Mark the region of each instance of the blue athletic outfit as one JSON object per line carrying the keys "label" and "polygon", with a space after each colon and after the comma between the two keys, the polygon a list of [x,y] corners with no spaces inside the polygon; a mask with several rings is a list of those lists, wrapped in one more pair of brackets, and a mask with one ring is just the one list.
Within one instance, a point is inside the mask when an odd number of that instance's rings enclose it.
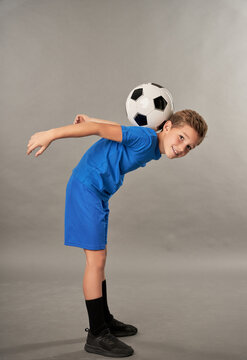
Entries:
{"label": "blue athletic outfit", "polygon": [[152,160],[158,160],[161,156],[158,143],[158,137],[154,129],[135,126],[127,126],[121,125],[122,131],[122,142],[113,141],[108,139],[102,138],[92,145],[85,153],[77,165],[73,170],[66,188],[65,213],[65,231],[64,244],[92,250],[99,250],[104,249],[107,242],[108,219],[109,213],[108,201],[112,195],[116,192],[123,183],[125,174],[138,168],[146,166],[146,163]]}

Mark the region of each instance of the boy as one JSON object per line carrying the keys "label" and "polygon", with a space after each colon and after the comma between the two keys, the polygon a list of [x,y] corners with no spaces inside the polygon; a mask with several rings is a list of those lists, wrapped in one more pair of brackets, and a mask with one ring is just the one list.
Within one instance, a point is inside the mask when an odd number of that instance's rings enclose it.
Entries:
{"label": "boy", "polygon": [[147,162],[160,159],[163,153],[170,159],[180,158],[184,156],[201,143],[205,136],[208,128],[204,119],[196,112],[192,110],[183,110],[174,114],[155,130],[162,130],[158,134],[154,129],[135,126],[124,126],[113,122],[91,118],[84,114],[75,116],[74,124],[34,134],[29,140],[27,154],[31,153],[35,148],[41,147],[34,156],[39,156],[56,139],[71,137],[80,137],[92,135],[97,135],[102,137],[88,149],[72,172],[66,188],[65,221],[65,245],[83,248],[86,256],[86,264],[83,282],[83,290],[91,329],[85,328],[88,334],[85,346],[86,351],[112,357],[123,357],[133,355],[134,349],[116,337],[134,335],[138,332],[136,327],[122,322],[114,318],[110,312],[107,303],[106,282],[104,270],[107,251],[107,235],[109,210],[108,205],[108,200],[122,185],[125,174],[138,168],[146,166]]}

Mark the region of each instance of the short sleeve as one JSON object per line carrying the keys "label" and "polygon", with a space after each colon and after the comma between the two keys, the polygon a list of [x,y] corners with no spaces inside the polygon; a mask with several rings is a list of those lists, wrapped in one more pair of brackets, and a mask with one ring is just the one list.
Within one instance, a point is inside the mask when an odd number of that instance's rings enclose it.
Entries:
{"label": "short sleeve", "polygon": [[153,129],[136,126],[127,126],[121,125],[122,131],[122,144],[133,149],[135,151],[141,151],[150,147],[152,143],[153,135],[155,135],[151,132],[155,132]]}

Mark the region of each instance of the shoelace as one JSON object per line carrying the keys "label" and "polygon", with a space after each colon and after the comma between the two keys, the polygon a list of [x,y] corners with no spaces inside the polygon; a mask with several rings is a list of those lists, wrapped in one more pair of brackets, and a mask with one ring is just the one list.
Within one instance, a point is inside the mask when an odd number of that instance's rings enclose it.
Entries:
{"label": "shoelace", "polygon": [[[105,342],[109,344],[109,345],[113,345],[116,341],[117,338],[112,334],[109,332],[108,332],[104,334],[104,338]],[[85,331],[88,332],[89,332],[90,329],[89,328],[85,328]]]}
{"label": "shoelace", "polygon": [[110,333],[106,333],[104,336],[104,341],[110,345],[114,345],[114,343],[116,343],[117,338],[113,335]]}
{"label": "shoelace", "polygon": [[111,324],[114,326],[123,326],[126,325],[122,322],[116,319],[113,319]]}

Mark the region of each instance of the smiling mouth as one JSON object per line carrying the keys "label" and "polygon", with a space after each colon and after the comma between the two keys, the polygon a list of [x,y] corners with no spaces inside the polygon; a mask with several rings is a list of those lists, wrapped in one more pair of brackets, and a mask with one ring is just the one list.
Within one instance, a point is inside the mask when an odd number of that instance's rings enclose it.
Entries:
{"label": "smiling mouth", "polygon": [[172,147],[173,151],[176,156],[178,156],[178,154],[173,147],[172,145]]}

